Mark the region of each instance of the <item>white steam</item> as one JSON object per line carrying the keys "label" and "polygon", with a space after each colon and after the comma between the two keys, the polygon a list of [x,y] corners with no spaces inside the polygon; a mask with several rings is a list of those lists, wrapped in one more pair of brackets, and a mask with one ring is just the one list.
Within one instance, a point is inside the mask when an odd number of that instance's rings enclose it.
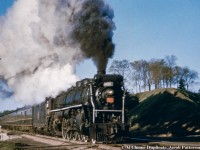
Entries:
{"label": "white steam", "polygon": [[[106,64],[109,58],[111,58],[114,52],[114,45],[112,42],[112,31],[114,27],[114,23],[112,22],[113,14],[112,9],[105,4],[103,0],[17,0],[5,16],[0,18],[0,75],[4,76],[4,79],[7,80],[8,85],[14,92],[13,98],[26,104],[30,104],[39,103],[49,96],[55,96],[60,92],[67,89],[78,79],[75,73],[75,66],[86,58],[92,58],[96,63],[99,70],[105,70]],[[101,64],[102,61],[103,67],[99,67]]]}
{"label": "white steam", "polygon": [[70,65],[66,65],[62,67],[54,66],[52,67],[39,69],[37,72],[28,76],[24,76],[20,79],[21,78],[14,78],[9,81],[12,86],[15,90],[15,92],[20,94],[15,94],[16,101],[17,100],[33,100],[34,97],[34,102],[37,103],[42,102],[40,101],[45,99],[43,98],[50,95],[55,96],[59,93],[58,92],[63,90],[75,81],[76,79],[72,71],[73,69]]}
{"label": "white steam", "polygon": [[[74,11],[80,11],[82,1],[41,0],[18,0],[8,12],[5,17],[0,19],[0,73],[8,82],[9,86],[14,92],[13,98],[18,101],[23,101],[23,103],[28,104],[38,103],[44,100],[46,96],[56,96],[60,91],[65,90],[70,86],[78,79],[74,73],[76,64],[84,59],[83,57],[78,44],[73,43],[70,37],[70,33],[73,28],[73,24],[70,23],[70,17],[73,15]],[[65,5],[69,5],[67,9],[63,2],[66,2]]]}

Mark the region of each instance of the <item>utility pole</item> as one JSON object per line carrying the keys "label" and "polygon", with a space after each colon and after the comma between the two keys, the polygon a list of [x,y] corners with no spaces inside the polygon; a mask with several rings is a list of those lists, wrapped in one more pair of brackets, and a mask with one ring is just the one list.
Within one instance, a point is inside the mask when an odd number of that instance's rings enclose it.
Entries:
{"label": "utility pole", "polygon": [[0,127],[0,140],[3,140],[3,134],[2,136],[1,125]]}

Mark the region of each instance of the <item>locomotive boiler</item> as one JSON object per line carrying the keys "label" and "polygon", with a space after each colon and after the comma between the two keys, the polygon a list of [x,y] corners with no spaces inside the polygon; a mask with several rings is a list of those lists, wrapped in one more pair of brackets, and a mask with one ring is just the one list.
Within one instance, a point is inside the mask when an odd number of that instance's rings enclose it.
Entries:
{"label": "locomotive boiler", "polygon": [[79,140],[84,138],[88,138],[92,140],[102,141],[106,141],[119,139],[124,136],[127,130],[125,119],[125,112],[124,108],[125,102],[125,93],[123,81],[123,77],[119,75],[114,75],[96,74],[93,79],[84,79],[80,81],[76,82],[76,86],[71,87],[70,89],[64,92],[59,95],[54,99],[50,98],[46,100],[46,108],[47,118],[46,125],[47,131],[56,133],[57,134],[62,134],[63,139],[70,139],[74,138]]}
{"label": "locomotive boiler", "polygon": [[0,124],[5,128],[15,129],[29,131],[34,131],[38,133],[52,135],[56,135],[61,136],[65,139],[72,140],[82,140],[101,141],[106,142],[108,141],[115,142],[122,139],[128,132],[128,128],[125,115],[125,96],[126,96],[123,82],[123,78],[121,75],[101,74],[97,74],[92,78],[87,78],[80,81],[76,82],[76,85],[65,91],[61,93],[55,98],[46,98],[46,100],[39,104],[19,109],[8,114],[0,117]]}

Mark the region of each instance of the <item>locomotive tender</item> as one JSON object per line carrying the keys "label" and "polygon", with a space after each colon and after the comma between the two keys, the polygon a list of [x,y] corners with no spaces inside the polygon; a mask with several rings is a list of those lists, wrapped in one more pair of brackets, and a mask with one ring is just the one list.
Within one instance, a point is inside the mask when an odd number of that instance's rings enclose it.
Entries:
{"label": "locomotive tender", "polygon": [[[125,114],[125,91],[123,81],[123,77],[121,75],[101,74],[96,74],[92,80],[87,78],[80,81],[76,82],[76,86],[72,87],[66,91],[61,93],[55,98],[50,97],[40,104],[27,109],[29,110],[29,113],[32,108],[32,118],[31,123],[26,124],[27,113],[25,108],[21,120],[9,120],[14,112],[5,116],[1,117],[0,124],[3,126],[26,126],[31,124],[34,131],[39,132],[48,133],[52,135],[61,135],[65,139],[72,140],[70,139],[83,140],[86,138],[97,141],[106,141],[119,139],[125,135],[128,131]],[[30,121],[30,115],[29,118]]]}

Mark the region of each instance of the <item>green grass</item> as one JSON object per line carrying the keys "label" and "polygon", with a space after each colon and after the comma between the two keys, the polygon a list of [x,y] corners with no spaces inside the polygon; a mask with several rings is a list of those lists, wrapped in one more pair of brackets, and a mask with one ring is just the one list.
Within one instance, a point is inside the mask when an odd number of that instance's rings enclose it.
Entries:
{"label": "green grass", "polygon": [[200,114],[200,99],[199,95],[189,92],[182,91],[174,89],[168,89],[160,89],[147,92],[140,93],[135,95],[139,100],[139,104],[130,111],[130,118],[131,126],[130,130],[133,135],[152,136],[182,136],[194,134],[200,134],[200,120],[199,122]]}

